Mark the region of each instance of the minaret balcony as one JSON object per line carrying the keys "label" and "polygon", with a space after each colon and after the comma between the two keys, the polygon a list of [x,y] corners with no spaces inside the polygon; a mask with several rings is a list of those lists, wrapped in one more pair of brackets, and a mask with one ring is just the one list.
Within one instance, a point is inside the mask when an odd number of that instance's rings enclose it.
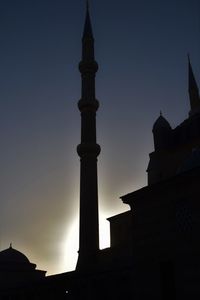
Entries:
{"label": "minaret balcony", "polygon": [[90,100],[80,99],[78,103],[78,107],[81,112],[85,111],[89,111],[96,112],[98,110],[99,106],[99,101],[95,99],[94,100]]}
{"label": "minaret balcony", "polygon": [[82,143],[77,146],[77,151],[78,155],[82,158],[86,156],[92,156],[96,157],[100,154],[101,150],[100,146],[94,142],[84,142],[86,143]]}
{"label": "minaret balcony", "polygon": [[92,73],[92,74],[97,72],[98,70],[98,65],[96,61],[92,60],[91,61],[89,60],[87,61],[81,61],[79,64],[79,70],[81,74],[88,73]]}

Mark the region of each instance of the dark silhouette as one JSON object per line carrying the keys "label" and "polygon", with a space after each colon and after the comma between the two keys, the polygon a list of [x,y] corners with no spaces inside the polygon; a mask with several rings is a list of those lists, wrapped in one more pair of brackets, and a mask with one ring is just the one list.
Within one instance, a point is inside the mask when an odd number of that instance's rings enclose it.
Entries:
{"label": "dark silhouette", "polygon": [[77,149],[81,164],[80,183],[80,233],[79,256],[76,271],[45,277],[45,272],[35,270],[35,265],[31,264],[23,254],[11,248],[0,252],[0,272],[1,276],[0,299],[96,299],[134,299],[138,300],[155,299],[198,299],[200,295],[199,275],[200,263],[200,248],[199,243],[200,221],[200,191],[199,187],[200,171],[200,100],[197,85],[189,59],[189,93],[191,110],[187,119],[173,130],[168,121],[160,114],[153,127],[153,133],[155,150],[151,153],[148,168],[148,185],[138,190],[121,197],[122,201],[130,206],[130,210],[109,218],[111,238],[111,247],[103,250],[99,250],[98,212],[97,158],[100,153],[100,147],[96,141],[96,114],[99,104],[95,97],[95,77],[98,67],[94,57],[94,41],[88,7],[82,41],[82,59],[79,66],[82,78],[82,94],[78,106],[81,113],[81,142]]}
{"label": "dark silhouette", "polygon": [[97,157],[100,152],[100,147],[96,142],[96,112],[99,106],[99,102],[96,100],[95,93],[95,75],[98,69],[98,65],[95,60],[94,55],[94,41],[88,7],[87,5],[86,17],[82,41],[82,60],[79,65],[79,69],[82,77],[82,93],[81,98],[78,103],[78,107],[81,113],[81,144],[77,146],[77,151],[80,158],[81,167],[80,174],[80,218],[79,241],[79,256],[77,265],[77,269],[88,266],[88,269],[93,262],[94,264],[99,247],[99,233],[98,210],[98,198],[97,175]]}
{"label": "dark silhouette", "polygon": [[45,271],[36,270],[36,265],[30,262],[26,256],[12,247],[11,243],[9,248],[0,252],[0,282],[1,280],[0,289],[0,299],[22,299],[21,296],[26,294],[26,290],[30,295],[30,286],[32,291],[34,286],[37,286],[38,282],[45,278]]}

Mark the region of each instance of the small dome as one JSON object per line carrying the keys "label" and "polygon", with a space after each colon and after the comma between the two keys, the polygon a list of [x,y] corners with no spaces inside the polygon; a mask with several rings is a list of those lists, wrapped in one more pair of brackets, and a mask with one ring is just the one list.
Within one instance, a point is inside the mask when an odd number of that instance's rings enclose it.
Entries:
{"label": "small dome", "polygon": [[156,131],[164,129],[171,130],[171,127],[169,123],[162,115],[162,113],[155,122],[153,126],[153,131]]}
{"label": "small dome", "polygon": [[12,248],[12,246],[8,247],[10,248],[4,250],[0,252],[0,263],[24,263],[30,263],[27,257],[22,253],[17,250]]}

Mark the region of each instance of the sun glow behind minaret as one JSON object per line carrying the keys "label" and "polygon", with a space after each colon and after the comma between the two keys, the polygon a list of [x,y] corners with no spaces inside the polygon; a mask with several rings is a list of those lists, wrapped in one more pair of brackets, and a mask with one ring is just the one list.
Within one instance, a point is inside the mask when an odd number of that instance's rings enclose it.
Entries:
{"label": "sun glow behind minaret", "polygon": [[99,239],[100,249],[104,249],[105,248],[110,247],[110,228],[109,223],[106,219],[106,215],[104,213],[100,213],[99,220]]}
{"label": "sun glow behind minaret", "polygon": [[71,271],[75,269],[77,261],[78,256],[79,240],[79,222],[77,216],[72,222],[70,227],[66,234],[66,236],[64,239],[62,246],[62,252],[60,262],[60,272],[62,272]]}
{"label": "sun glow behind minaret", "polygon": [[[74,270],[76,266],[78,256],[79,240],[79,222],[77,216],[72,222],[70,227],[63,242],[61,247],[62,251],[60,258],[60,263],[59,272],[63,272],[70,271]],[[100,246],[100,250],[105,248],[110,247],[110,230],[109,223],[106,219],[107,217],[105,213],[100,212],[99,221]]]}

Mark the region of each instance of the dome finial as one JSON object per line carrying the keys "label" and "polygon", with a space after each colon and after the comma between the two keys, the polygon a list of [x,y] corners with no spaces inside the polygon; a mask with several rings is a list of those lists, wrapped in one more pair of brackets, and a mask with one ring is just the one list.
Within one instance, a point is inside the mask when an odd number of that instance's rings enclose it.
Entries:
{"label": "dome finial", "polygon": [[12,248],[12,241],[10,244],[10,248]]}

